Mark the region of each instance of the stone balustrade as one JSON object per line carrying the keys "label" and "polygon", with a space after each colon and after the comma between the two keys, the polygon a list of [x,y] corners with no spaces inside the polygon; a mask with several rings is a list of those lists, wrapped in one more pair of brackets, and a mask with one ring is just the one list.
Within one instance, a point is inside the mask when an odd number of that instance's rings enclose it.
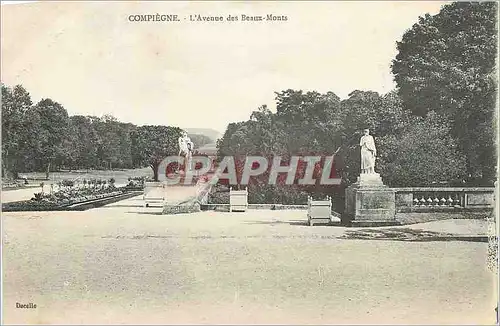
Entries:
{"label": "stone balustrade", "polygon": [[491,187],[472,188],[466,187],[446,187],[441,188],[435,187],[415,187],[411,188],[393,188],[395,192],[396,212],[422,212],[468,210],[483,210],[492,209],[494,204],[494,198],[495,188]]}

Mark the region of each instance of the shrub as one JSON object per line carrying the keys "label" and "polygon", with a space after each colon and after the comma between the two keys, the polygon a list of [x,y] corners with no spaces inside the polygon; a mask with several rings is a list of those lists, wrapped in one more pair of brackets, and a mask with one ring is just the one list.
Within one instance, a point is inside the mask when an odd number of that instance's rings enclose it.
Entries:
{"label": "shrub", "polygon": [[229,204],[229,192],[214,192],[210,194],[209,193],[208,203],[211,204]]}
{"label": "shrub", "polygon": [[435,181],[446,181],[452,183],[465,178],[466,170],[466,160],[464,155],[459,152],[457,142],[449,136],[449,129],[446,124],[438,120],[434,114],[429,114],[425,119],[415,119],[414,123],[410,126],[406,133],[399,137],[392,135],[378,139],[380,147],[380,173],[389,186],[428,186],[433,185]]}
{"label": "shrub", "polygon": [[39,192],[41,193],[35,193],[33,198],[32,199],[32,200],[40,202],[38,201],[41,201],[43,198],[43,194],[44,196],[43,192]]}
{"label": "shrub", "polygon": [[74,186],[74,182],[73,180],[65,179],[61,181],[61,186],[68,187],[72,187]]}

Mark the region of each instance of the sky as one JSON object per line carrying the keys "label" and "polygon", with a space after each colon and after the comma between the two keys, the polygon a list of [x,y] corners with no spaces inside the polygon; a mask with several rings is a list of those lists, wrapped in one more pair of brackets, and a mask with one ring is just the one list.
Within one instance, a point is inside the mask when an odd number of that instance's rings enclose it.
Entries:
{"label": "sky", "polygon": [[[331,91],[344,99],[354,90],[371,90],[384,94],[395,88],[390,68],[391,61],[397,53],[396,42],[424,13],[437,14],[444,2],[422,1],[397,2],[393,1],[308,2],[292,1],[272,2],[46,2],[2,4],[1,82],[9,86],[21,84],[30,92],[34,103],[43,98],[50,98],[62,104],[70,114],[95,115],[111,114],[121,121],[139,125],[158,124],[190,128],[212,128],[222,133],[230,122],[247,120],[253,110],[264,104],[275,110],[275,92],[290,89],[324,92]],[[180,22],[129,22],[128,15],[157,14],[179,14]],[[231,14],[240,18],[239,22],[190,22],[189,16],[198,14],[226,17]],[[241,22],[241,14],[249,16],[270,14],[287,16],[287,21]]]}

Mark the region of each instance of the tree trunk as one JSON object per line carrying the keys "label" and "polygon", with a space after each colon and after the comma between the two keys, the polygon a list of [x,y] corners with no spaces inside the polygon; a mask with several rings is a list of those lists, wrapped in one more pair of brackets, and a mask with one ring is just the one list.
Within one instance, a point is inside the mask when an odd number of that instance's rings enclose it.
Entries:
{"label": "tree trunk", "polygon": [[2,164],[3,172],[4,172],[3,176],[10,179],[11,177],[14,181],[15,180],[18,178],[18,174],[19,174],[15,165],[16,164],[12,164],[12,160],[6,158],[2,160]]}
{"label": "tree trunk", "polygon": [[49,160],[46,171],[46,178],[47,180],[49,179],[49,175],[51,163]]}
{"label": "tree trunk", "polygon": [[2,161],[3,177],[10,178],[14,180],[18,179],[19,174],[14,160],[14,164],[12,159],[6,157],[7,155],[3,156],[5,157]]}
{"label": "tree trunk", "polygon": [[159,163],[157,164],[151,165],[152,170],[153,168],[154,177],[154,181],[156,182],[160,181],[158,179],[158,173]]}
{"label": "tree trunk", "polygon": [[6,159],[2,160],[2,178],[7,178],[7,172],[8,174],[5,164],[5,160]]}

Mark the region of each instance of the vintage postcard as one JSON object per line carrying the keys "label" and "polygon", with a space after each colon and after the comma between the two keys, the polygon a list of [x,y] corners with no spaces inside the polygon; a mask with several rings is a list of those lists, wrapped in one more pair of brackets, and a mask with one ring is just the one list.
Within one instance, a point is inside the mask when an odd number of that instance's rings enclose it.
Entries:
{"label": "vintage postcard", "polygon": [[498,2],[367,1],[1,1],[2,324],[395,324],[448,324],[493,325],[498,322],[498,22]]}

